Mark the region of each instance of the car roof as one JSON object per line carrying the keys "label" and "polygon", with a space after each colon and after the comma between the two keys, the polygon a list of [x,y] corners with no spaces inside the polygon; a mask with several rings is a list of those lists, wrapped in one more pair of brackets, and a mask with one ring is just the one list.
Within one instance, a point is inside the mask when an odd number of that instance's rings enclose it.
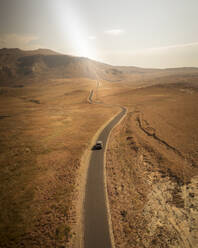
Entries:
{"label": "car roof", "polygon": [[98,141],[95,143],[99,144],[102,144],[102,141]]}

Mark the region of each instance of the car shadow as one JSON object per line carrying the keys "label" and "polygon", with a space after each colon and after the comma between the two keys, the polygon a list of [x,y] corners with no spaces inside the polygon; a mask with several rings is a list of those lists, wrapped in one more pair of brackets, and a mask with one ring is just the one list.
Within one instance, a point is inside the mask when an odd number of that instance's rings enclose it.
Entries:
{"label": "car shadow", "polygon": [[101,150],[103,148],[97,148],[95,144],[91,149],[92,151],[95,150]]}

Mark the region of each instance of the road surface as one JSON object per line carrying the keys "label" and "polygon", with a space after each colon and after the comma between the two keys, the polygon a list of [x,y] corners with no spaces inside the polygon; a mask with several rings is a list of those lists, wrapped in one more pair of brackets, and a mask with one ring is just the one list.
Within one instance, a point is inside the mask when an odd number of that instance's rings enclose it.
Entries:
{"label": "road surface", "polygon": [[103,141],[103,149],[99,150],[93,150],[91,154],[90,162],[88,172],[86,189],[85,196],[85,203],[84,208],[85,214],[84,218],[85,222],[84,231],[84,248],[111,248],[112,246],[110,237],[108,221],[107,212],[105,187],[104,178],[104,155],[106,144],[107,139],[111,129],[115,126],[124,115],[127,109],[122,108],[122,110],[103,130],[99,136],[98,140]]}
{"label": "road surface", "polygon": [[92,97],[94,92],[95,91],[91,90],[88,98],[89,103],[92,103]]}

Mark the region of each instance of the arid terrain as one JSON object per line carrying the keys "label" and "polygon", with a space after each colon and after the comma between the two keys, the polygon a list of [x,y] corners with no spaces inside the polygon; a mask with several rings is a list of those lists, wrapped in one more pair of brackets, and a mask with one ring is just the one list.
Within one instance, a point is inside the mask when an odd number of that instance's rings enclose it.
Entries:
{"label": "arid terrain", "polygon": [[[87,59],[58,54],[49,50],[23,51],[16,49],[0,49],[0,219],[0,247],[10,248],[19,247],[73,247],[73,241],[79,235],[76,228],[79,215],[77,205],[80,196],[79,185],[82,175],[82,156],[90,146],[93,137],[99,128],[119,111],[118,105],[127,107],[128,112],[124,120],[112,131],[107,152],[107,185],[116,247],[186,247],[196,247],[198,240],[198,106],[198,68],[158,69],[145,69],[134,67],[115,67]],[[93,100],[106,104],[90,104],[87,99],[91,90],[94,90]],[[97,89],[97,78],[101,82]]]}
{"label": "arid terrain", "polygon": [[98,105],[91,106],[87,101],[90,88],[95,87],[95,82],[88,79],[65,79],[61,80],[52,80],[48,82],[36,82],[25,87],[21,88],[1,88],[0,95],[1,114],[0,125],[0,136],[1,156],[0,179],[1,202],[0,247],[54,247],[56,241],[68,239],[73,234],[69,231],[75,218],[71,208],[74,195],[76,179],[80,165],[80,159],[82,154],[89,144],[92,137],[104,122],[108,120],[118,110]]}
{"label": "arid terrain", "polygon": [[108,189],[116,247],[198,247],[198,127],[198,109],[197,105],[198,93],[198,84],[190,85],[186,83],[159,85],[147,87],[105,97],[105,101],[112,102],[117,102],[128,107],[128,113],[124,121],[118,126],[112,132],[107,153],[107,163]]}

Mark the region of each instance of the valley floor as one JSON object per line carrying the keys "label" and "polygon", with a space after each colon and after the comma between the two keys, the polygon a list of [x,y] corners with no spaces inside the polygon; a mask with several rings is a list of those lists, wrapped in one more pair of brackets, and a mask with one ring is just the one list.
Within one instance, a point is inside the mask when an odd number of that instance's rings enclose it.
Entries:
{"label": "valley floor", "polygon": [[[188,78],[177,84],[172,77],[171,84],[155,85],[156,81],[149,81],[127,82],[118,81],[114,82],[100,81],[100,86],[94,94],[94,100],[108,104],[89,104],[87,100],[91,90],[96,88],[96,80],[77,78],[54,79],[38,80],[0,87],[0,240],[0,247],[8,248],[23,247],[44,248],[59,247],[73,247],[72,242],[80,235],[77,228],[81,209],[77,205],[82,194],[80,181],[86,175],[86,170],[81,159],[85,151],[90,148],[92,139],[100,128],[119,111],[119,105],[128,107],[128,113],[125,119],[112,131],[107,152],[107,182],[116,248],[167,247],[196,247],[198,240],[198,142],[198,89],[191,84],[187,82]],[[190,80],[194,83],[198,79],[194,77]],[[146,84],[153,85],[147,88]]]}
{"label": "valley floor", "polygon": [[82,170],[81,158],[83,153],[89,146],[92,138],[100,127],[118,111],[118,108],[109,108],[105,106],[89,104],[87,100],[90,90],[96,87],[96,80],[80,79],[60,79],[37,81],[25,84],[24,87],[0,87],[0,144],[0,247],[8,248],[25,247],[43,247],[48,248],[54,247],[71,246],[71,242],[78,234],[76,231],[77,212],[76,205],[80,192],[78,192],[79,179],[78,175]]}
{"label": "valley floor", "polygon": [[197,150],[198,144],[198,109],[197,105],[198,93],[197,88],[191,89],[190,93],[183,85],[176,85],[160,86],[161,85],[139,89],[121,94],[106,96],[106,100],[111,101],[117,101],[128,106],[128,114],[124,121],[114,129],[111,135],[107,155],[107,173],[108,193],[110,202],[112,218],[112,223],[116,247],[122,248],[161,247],[181,247],[183,248],[198,247],[198,154]]}

